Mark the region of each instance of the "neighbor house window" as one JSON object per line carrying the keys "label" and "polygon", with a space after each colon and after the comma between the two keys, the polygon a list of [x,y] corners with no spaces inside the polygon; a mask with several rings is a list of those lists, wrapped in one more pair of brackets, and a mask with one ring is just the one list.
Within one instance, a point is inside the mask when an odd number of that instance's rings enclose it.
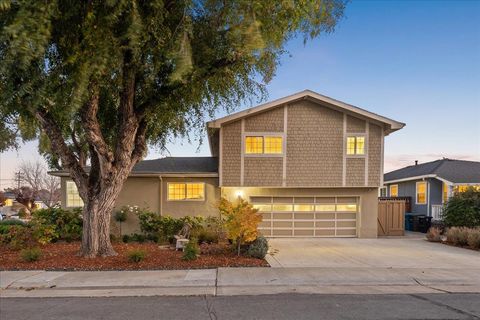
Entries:
{"label": "neighbor house window", "polygon": [[168,200],[205,200],[204,187],[204,183],[168,183]]}
{"label": "neighbor house window", "polygon": [[442,194],[443,203],[447,203],[448,199],[448,191],[449,187],[444,181],[443,185],[443,189]]}
{"label": "neighbor house window", "polygon": [[390,197],[398,197],[398,185],[394,184],[396,185],[390,185]]}
{"label": "neighbor house window", "polygon": [[283,154],[283,136],[245,136],[245,154]]}
{"label": "neighbor house window", "polygon": [[347,155],[365,155],[365,137],[363,136],[351,136],[347,137]]}
{"label": "neighbor house window", "polygon": [[417,182],[416,185],[416,203],[419,204],[426,204],[426,193],[427,185],[425,181],[421,181],[423,182]]}
{"label": "neighbor house window", "polygon": [[387,197],[387,188],[385,187],[381,187],[379,191],[379,196],[382,197]]}
{"label": "neighbor house window", "polygon": [[84,204],[83,201],[79,195],[79,193],[76,184],[72,181],[67,181],[66,184],[66,206],[69,207],[83,207]]}

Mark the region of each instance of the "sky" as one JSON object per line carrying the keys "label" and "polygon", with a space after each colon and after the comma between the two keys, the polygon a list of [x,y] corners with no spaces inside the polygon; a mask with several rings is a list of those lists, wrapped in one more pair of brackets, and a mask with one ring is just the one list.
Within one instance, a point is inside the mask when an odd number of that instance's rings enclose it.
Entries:
{"label": "sky", "polygon": [[[294,39],[287,44],[288,54],[283,57],[274,79],[267,84],[268,100],[274,100],[307,89],[314,91],[405,123],[406,127],[386,137],[385,144],[385,172],[413,164],[416,159],[421,163],[445,157],[459,159],[480,161],[480,1],[353,1],[347,5],[344,18],[339,22],[334,33],[321,36],[304,44],[302,39]],[[0,190],[10,185],[16,168],[23,161],[43,160],[37,153],[37,141],[23,144],[20,150],[0,153]],[[157,158],[165,155],[178,156],[210,156],[208,143],[206,138],[201,146],[195,141],[191,144],[186,140],[176,140],[169,144],[167,153],[154,149],[149,150],[148,158]],[[254,104],[239,106],[237,111],[254,106]],[[217,116],[223,116],[226,112],[220,111]]]}

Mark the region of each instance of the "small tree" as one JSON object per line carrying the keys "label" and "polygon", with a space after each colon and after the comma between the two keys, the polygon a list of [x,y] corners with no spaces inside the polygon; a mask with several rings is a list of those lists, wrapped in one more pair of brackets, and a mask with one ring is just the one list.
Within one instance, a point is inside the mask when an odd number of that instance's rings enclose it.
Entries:
{"label": "small tree", "polygon": [[119,231],[121,237],[122,235],[122,223],[126,221],[127,219],[127,212],[125,208],[120,209],[122,210],[116,212],[114,217],[115,221],[119,223]]}
{"label": "small tree", "polygon": [[24,183],[30,188],[35,196],[35,199],[42,201],[49,209],[57,205],[60,200],[60,179],[57,177],[49,175],[44,165],[39,161],[35,162],[23,162],[18,168]]}
{"label": "small tree", "polygon": [[472,187],[463,192],[457,192],[450,198],[445,207],[443,214],[443,220],[446,226],[450,227],[455,226],[462,227],[460,226],[473,227],[480,226],[480,191],[476,190]]}
{"label": "small tree", "polygon": [[258,213],[258,209],[253,208],[253,206],[245,200],[239,197],[237,202],[233,203],[223,197],[220,202],[219,209],[222,216],[225,220],[225,226],[229,239],[233,240],[237,247],[237,255],[240,255],[240,246],[246,242],[254,241],[257,237],[258,233],[258,224],[262,221],[262,217]]}

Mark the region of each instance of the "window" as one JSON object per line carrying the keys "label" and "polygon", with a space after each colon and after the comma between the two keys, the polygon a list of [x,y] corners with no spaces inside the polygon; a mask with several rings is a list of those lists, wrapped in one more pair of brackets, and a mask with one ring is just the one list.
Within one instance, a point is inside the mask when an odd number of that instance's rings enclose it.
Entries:
{"label": "window", "polygon": [[390,197],[398,197],[398,185],[394,184],[396,185],[390,185]]}
{"label": "window", "polygon": [[204,192],[204,183],[168,183],[168,200],[180,201],[183,200],[204,200],[205,197]]}
{"label": "window", "polygon": [[417,182],[416,185],[416,203],[419,204],[426,204],[426,182],[422,181],[423,182]]}
{"label": "window", "polygon": [[363,136],[351,136],[347,137],[347,155],[365,155],[365,137]]}
{"label": "window", "polygon": [[444,181],[443,184],[442,197],[443,203],[447,203],[448,199],[448,191],[449,187]]}
{"label": "window", "polygon": [[84,204],[83,201],[79,195],[79,193],[76,184],[72,181],[67,181],[66,184],[66,206],[69,207],[83,207]]}
{"label": "window", "polygon": [[387,197],[387,188],[385,187],[381,187],[379,191],[379,196],[382,197]]}
{"label": "window", "polygon": [[262,154],[263,152],[263,137],[261,136],[247,136],[245,139],[245,152],[248,154]]}
{"label": "window", "polygon": [[283,136],[245,136],[245,154],[283,154]]}
{"label": "window", "polygon": [[354,212],[358,211],[357,210],[357,205],[355,204],[337,204],[336,208],[338,212],[339,211]]}

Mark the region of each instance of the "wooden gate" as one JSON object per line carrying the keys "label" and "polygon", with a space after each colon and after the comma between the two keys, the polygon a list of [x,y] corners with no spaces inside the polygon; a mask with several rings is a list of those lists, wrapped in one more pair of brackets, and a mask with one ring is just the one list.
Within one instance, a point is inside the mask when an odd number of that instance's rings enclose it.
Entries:
{"label": "wooden gate", "polygon": [[404,227],[405,201],[401,200],[389,200],[383,199],[379,200],[378,207],[378,236],[404,236]]}

